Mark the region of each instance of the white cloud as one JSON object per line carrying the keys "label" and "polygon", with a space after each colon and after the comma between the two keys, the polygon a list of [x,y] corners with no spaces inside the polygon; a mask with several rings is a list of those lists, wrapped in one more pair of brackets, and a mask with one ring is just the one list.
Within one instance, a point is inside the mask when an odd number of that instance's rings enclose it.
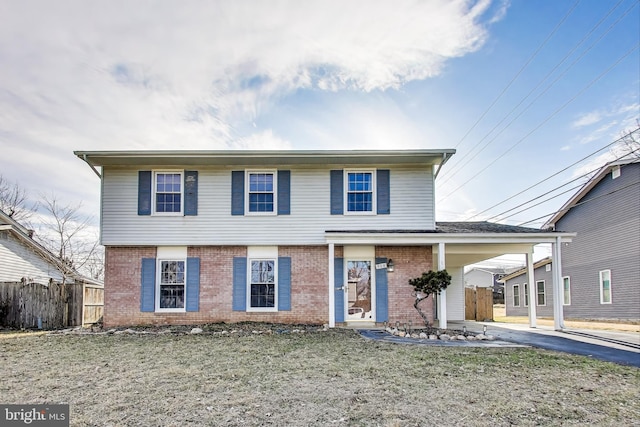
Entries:
{"label": "white cloud", "polygon": [[[65,188],[91,199],[99,187],[92,172],[71,155],[71,150],[275,148],[290,148],[292,144],[275,135],[269,128],[245,130],[280,99],[301,89],[367,91],[397,88],[408,82],[437,75],[448,59],[462,56],[480,48],[487,37],[486,26],[493,12],[499,20],[506,3],[495,13],[489,0],[448,0],[392,2],[380,0],[352,1],[238,1],[130,2],[126,1],[90,2],[67,0],[55,2],[30,0],[0,3],[0,57],[3,65],[0,69],[0,140],[12,159],[26,162],[0,160],[3,173],[32,187]],[[385,133],[379,125],[370,127],[370,141]],[[24,172],[26,163],[37,169],[34,176]]]}
{"label": "white cloud", "polygon": [[572,123],[572,127],[579,128],[592,125],[601,121],[603,117],[602,113],[598,111],[593,111],[595,112],[590,112],[583,115],[578,118]]}

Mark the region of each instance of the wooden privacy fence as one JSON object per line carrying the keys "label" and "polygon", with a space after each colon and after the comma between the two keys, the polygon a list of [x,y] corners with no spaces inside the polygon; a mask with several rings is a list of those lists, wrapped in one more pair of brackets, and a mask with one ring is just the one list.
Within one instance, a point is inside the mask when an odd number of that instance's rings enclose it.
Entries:
{"label": "wooden privacy fence", "polygon": [[87,325],[97,322],[102,315],[103,297],[103,287],[85,284],[61,284],[53,282],[46,285],[24,282],[0,282],[0,326],[19,328],[37,328],[52,329],[72,326]]}
{"label": "wooden privacy fence", "polygon": [[473,320],[480,321],[493,320],[493,293],[492,288],[482,288],[480,287],[475,289],[469,288],[465,288],[465,320]]}

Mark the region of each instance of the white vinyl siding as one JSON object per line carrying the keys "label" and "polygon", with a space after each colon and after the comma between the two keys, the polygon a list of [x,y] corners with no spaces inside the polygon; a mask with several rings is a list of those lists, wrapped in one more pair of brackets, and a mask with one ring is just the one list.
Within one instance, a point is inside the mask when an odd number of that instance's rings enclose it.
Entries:
{"label": "white vinyl siding", "polygon": [[464,277],[463,268],[450,267],[446,269],[452,277],[451,285],[446,290],[447,319],[450,321],[464,321],[465,317],[465,298]]}
{"label": "white vinyl siding", "polygon": [[433,181],[431,169],[391,168],[385,165],[374,165],[379,168],[389,168],[391,179],[391,215],[330,215],[330,167],[291,169],[291,214],[286,216],[231,216],[231,169],[211,169],[192,167],[199,172],[198,193],[198,216],[137,216],[138,180],[138,169],[106,169],[103,173],[102,227],[102,245],[209,245],[213,243],[221,245],[268,245],[301,244],[310,245],[325,244],[325,230],[359,230],[364,229],[386,230],[408,229],[433,230],[435,226],[433,199]]}
{"label": "white vinyl siding", "polygon": [[0,239],[0,258],[2,262],[0,266],[0,281],[13,282],[19,281],[23,278],[36,283],[44,284],[48,284],[49,280],[62,281],[62,275],[53,264],[46,261],[32,249],[28,247],[14,237],[9,232],[5,232],[5,238]]}

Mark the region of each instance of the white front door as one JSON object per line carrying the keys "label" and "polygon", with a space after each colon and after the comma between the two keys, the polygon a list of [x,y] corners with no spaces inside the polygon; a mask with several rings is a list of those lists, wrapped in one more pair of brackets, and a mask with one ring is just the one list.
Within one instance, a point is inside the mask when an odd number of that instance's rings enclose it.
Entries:
{"label": "white front door", "polygon": [[345,295],[346,305],[345,319],[348,321],[375,321],[374,304],[374,294],[372,274],[372,260],[348,260],[346,267],[346,278]]}

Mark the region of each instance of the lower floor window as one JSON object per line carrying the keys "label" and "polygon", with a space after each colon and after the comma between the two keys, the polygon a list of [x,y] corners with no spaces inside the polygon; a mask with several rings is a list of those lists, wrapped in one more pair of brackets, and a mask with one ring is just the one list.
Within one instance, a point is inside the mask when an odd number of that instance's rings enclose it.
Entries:
{"label": "lower floor window", "polygon": [[546,305],[545,285],[545,281],[538,281],[536,282],[537,290],[537,305],[542,306]]}
{"label": "lower floor window", "polygon": [[600,286],[601,304],[611,304],[611,270],[603,270],[599,272],[600,280]]}
{"label": "lower floor window", "polygon": [[252,260],[251,264],[250,305],[251,308],[275,308],[275,295],[276,291],[275,280],[275,260]]}
{"label": "lower floor window", "polygon": [[570,305],[571,303],[570,281],[570,276],[569,278],[568,276],[563,278],[563,305]]}
{"label": "lower floor window", "polygon": [[160,272],[159,276],[160,280],[159,287],[159,309],[183,309],[185,298],[185,261],[175,261],[160,261]]}
{"label": "lower floor window", "polygon": [[519,307],[520,305],[520,287],[518,284],[514,284],[516,285],[513,285],[513,303],[514,307]]}

